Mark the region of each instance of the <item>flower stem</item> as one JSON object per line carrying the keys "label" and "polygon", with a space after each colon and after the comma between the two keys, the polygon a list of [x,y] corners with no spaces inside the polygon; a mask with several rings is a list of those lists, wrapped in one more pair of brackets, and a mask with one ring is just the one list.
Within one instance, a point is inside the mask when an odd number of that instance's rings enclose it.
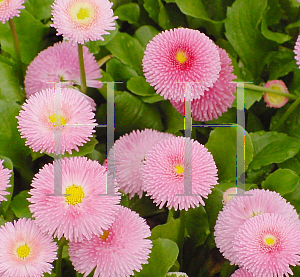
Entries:
{"label": "flower stem", "polygon": [[60,277],[62,276],[61,271],[62,260],[62,256],[63,246],[65,245],[66,241],[67,240],[63,237],[62,237],[59,242],[58,245],[58,254],[57,252],[58,259],[56,260],[55,267],[55,271],[56,277]]}
{"label": "flower stem", "polygon": [[184,246],[185,232],[185,222],[186,224],[185,220],[186,216],[186,212],[183,208],[183,210],[180,210],[180,233],[181,239],[179,255],[180,269],[183,270],[183,250]]}
{"label": "flower stem", "polygon": [[268,88],[263,87],[251,84],[249,84],[245,83],[244,86],[245,89],[248,89],[257,91],[268,92],[282,96],[286,97],[290,99],[295,100],[298,98],[297,96],[289,93],[285,93],[277,90],[275,90]]}
{"label": "flower stem", "polygon": [[280,127],[285,121],[289,116],[297,107],[300,103],[300,95],[295,102],[291,105],[281,117],[277,124],[273,129],[275,131],[279,129]]}
{"label": "flower stem", "polygon": [[104,57],[98,61],[97,62],[100,68],[103,64],[104,64],[109,60],[114,57],[112,56],[114,55],[108,55]]}
{"label": "flower stem", "polygon": [[80,71],[81,90],[82,93],[86,94],[87,89],[86,80],[85,69],[84,65],[83,52],[83,45],[79,43],[78,44],[78,55]]}
{"label": "flower stem", "polygon": [[20,52],[20,47],[18,38],[14,22],[13,23],[13,19],[9,19],[9,24],[13,37],[13,41],[15,50],[16,58],[16,64],[18,75],[19,80],[23,87],[24,77],[23,72],[21,59]]}

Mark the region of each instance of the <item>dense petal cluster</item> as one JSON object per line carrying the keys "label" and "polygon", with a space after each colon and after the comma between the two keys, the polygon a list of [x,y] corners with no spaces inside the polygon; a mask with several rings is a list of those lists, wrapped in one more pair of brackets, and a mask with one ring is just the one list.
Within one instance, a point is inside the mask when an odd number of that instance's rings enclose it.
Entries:
{"label": "dense petal cluster", "polygon": [[166,99],[177,101],[184,101],[185,97],[189,98],[185,91],[186,83],[192,83],[192,92],[191,99],[199,99],[217,80],[221,69],[220,58],[217,47],[207,36],[199,31],[185,28],[179,28],[177,29],[167,30],[155,36],[148,44],[144,53],[143,61],[143,68],[144,74],[148,83],[155,88],[157,93],[161,94]]}
{"label": "dense petal cluster", "polygon": [[[191,103],[191,110],[193,119],[197,121],[207,121],[218,118],[222,113],[226,112],[229,107],[231,107],[235,97],[233,93],[236,91],[236,83],[232,81],[237,78],[233,73],[233,67],[231,64],[231,60],[225,50],[218,47],[217,48],[220,56],[221,68],[219,75],[219,77],[213,85],[213,86],[206,90],[202,96],[198,99],[194,99]],[[176,109],[183,115],[185,106],[184,102],[178,101],[176,102],[172,100],[171,102]],[[192,91],[193,91],[194,86],[193,84]]]}
{"label": "dense petal cluster", "polygon": [[[296,42],[294,49],[295,56],[296,62],[299,68],[300,68],[300,35],[299,35]],[[297,1],[300,2],[300,0]]]}
{"label": "dense petal cluster", "polygon": [[16,16],[19,17],[20,11],[20,9],[24,9],[23,2],[24,4],[25,0],[4,0],[0,1],[0,20],[3,24],[10,19],[11,19]]}
{"label": "dense petal cluster", "polygon": [[[114,217],[119,208],[120,196],[110,196],[106,195],[106,169],[96,161],[89,160],[85,157],[72,157],[57,160],[50,164],[46,164],[34,177],[31,186],[34,187],[30,190],[29,207],[35,218],[38,225],[44,230],[60,239],[62,236],[71,241],[82,241],[84,238],[91,239],[93,235],[99,236],[103,234],[103,230],[108,229],[114,220]],[[61,171],[61,184],[60,181],[60,173]]]}
{"label": "dense petal cluster", "polygon": [[[79,151],[78,147],[89,141],[95,131],[94,128],[97,124],[95,123],[94,114],[90,105],[86,99],[76,90],[68,88],[62,88],[60,93],[60,89],[47,89],[34,94],[23,104],[22,109],[17,117],[18,121],[18,127],[22,138],[26,138],[26,144],[35,151],[53,153],[59,149],[63,155],[66,150],[71,154],[73,149]],[[56,114],[57,110],[62,115]]]}
{"label": "dense petal cluster", "polygon": [[[182,209],[186,210],[199,206],[199,204],[205,205],[202,197],[206,198],[211,192],[211,188],[217,184],[217,169],[211,153],[202,145],[197,141],[191,140],[181,137],[175,137],[158,142],[155,146],[150,149],[147,155],[142,170],[143,182],[143,188],[147,193],[160,208],[167,204],[167,208]],[[190,152],[185,156],[185,148],[190,147]],[[184,194],[186,196],[180,196]]]}
{"label": "dense petal cluster", "polygon": [[139,272],[142,268],[142,264],[146,264],[151,250],[151,240],[147,239],[151,234],[150,229],[143,218],[142,218],[136,213],[127,208],[121,206],[111,227],[105,230],[103,236],[94,236],[89,240],[85,239],[81,242],[69,242],[69,251],[70,259],[76,271],[83,273],[86,277],[95,268],[93,276],[98,277],[102,276],[109,277],[114,277],[118,276],[127,277],[134,274],[133,270],[138,271]]}
{"label": "dense petal cluster", "polygon": [[53,25],[52,23],[51,26],[57,29],[58,35],[62,35],[66,38],[74,42],[82,44],[88,41],[104,40],[103,35],[109,34],[108,30],[115,30],[115,25],[114,20],[118,18],[113,15],[113,11],[110,7],[114,4],[107,0],[55,0],[52,6]]}
{"label": "dense petal cluster", "polygon": [[7,168],[4,168],[3,163],[5,161],[0,159],[0,201],[7,201],[6,197],[3,196],[5,195],[9,195],[9,192],[5,190],[9,187],[11,187],[10,183],[9,185],[11,174],[12,171]]}
{"label": "dense petal cluster", "polygon": [[[268,107],[279,108],[283,106],[287,103],[289,99],[286,97],[272,93],[268,92],[265,92],[264,95],[264,101],[266,102]],[[280,91],[280,92],[289,93],[287,88],[284,82],[280,80],[270,80],[272,81],[268,81],[264,86],[264,87]]]}
{"label": "dense petal cluster", "polygon": [[241,268],[237,270],[229,277],[256,277],[253,274],[242,268]]}
{"label": "dense petal cluster", "polygon": [[24,218],[22,218],[17,221],[12,222],[8,222],[4,225],[0,227],[0,275],[3,277],[37,277],[44,276],[45,271],[50,274],[53,267],[51,263],[57,258],[56,256],[57,246],[52,237],[42,232],[33,220]]}

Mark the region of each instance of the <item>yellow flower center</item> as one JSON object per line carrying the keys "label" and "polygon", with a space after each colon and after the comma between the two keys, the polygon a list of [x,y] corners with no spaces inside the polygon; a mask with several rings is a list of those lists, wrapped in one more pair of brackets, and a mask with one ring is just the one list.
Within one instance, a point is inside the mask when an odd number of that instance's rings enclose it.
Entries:
{"label": "yellow flower center", "polygon": [[62,117],[64,116],[59,116],[55,114],[54,114],[50,116],[49,117],[50,122],[53,124],[53,127],[60,126],[58,125],[62,126],[66,125],[66,118]]}
{"label": "yellow flower center", "polygon": [[109,235],[110,234],[108,230],[105,230],[103,234],[103,235],[100,236],[101,239],[105,242]]}
{"label": "yellow flower center", "polygon": [[72,18],[79,23],[83,24],[87,24],[93,19],[95,11],[93,6],[90,3],[82,1],[83,2],[76,3],[72,6],[70,10]]}
{"label": "yellow flower center", "polygon": [[261,214],[261,212],[255,212],[257,213],[253,212],[251,216],[250,214],[250,218],[251,218],[257,215]]}
{"label": "yellow flower center", "polygon": [[185,52],[183,51],[178,51],[176,55],[176,60],[181,64],[186,62],[187,60],[187,56]]}
{"label": "yellow flower center", "polygon": [[18,258],[25,259],[30,253],[30,249],[26,244],[21,246],[16,250],[18,251],[16,251],[18,256],[20,257]]}
{"label": "yellow flower center", "polygon": [[177,165],[174,167],[177,174],[181,174],[184,173],[184,169],[183,166],[179,165]]}
{"label": "yellow flower center", "polygon": [[70,205],[75,205],[81,203],[85,195],[83,190],[81,186],[72,185],[72,186],[67,187],[66,190],[65,194],[66,194],[65,198],[67,203]]}
{"label": "yellow flower center", "polygon": [[[281,103],[286,99],[284,98],[286,97],[282,96],[268,92],[267,95],[269,100],[273,105],[277,105]],[[283,91],[280,85],[278,85],[274,84],[269,87],[269,88],[275,90],[283,92]]]}
{"label": "yellow flower center", "polygon": [[273,246],[276,242],[276,237],[275,237],[272,235],[266,235],[263,240],[264,240],[264,243],[268,246]]}

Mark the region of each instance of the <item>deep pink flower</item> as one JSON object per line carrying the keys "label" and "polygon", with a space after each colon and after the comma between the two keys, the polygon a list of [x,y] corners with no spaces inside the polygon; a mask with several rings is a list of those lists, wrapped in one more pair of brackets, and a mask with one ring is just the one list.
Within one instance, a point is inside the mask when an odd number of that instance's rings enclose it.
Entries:
{"label": "deep pink flower", "polygon": [[[22,109],[17,117],[18,121],[18,127],[22,138],[26,138],[26,145],[28,145],[35,151],[51,153],[55,153],[55,133],[60,128],[62,133],[61,144],[61,151],[62,155],[66,151],[71,154],[73,149],[79,151],[78,146],[81,146],[86,143],[95,131],[94,128],[97,124],[95,123],[94,114],[90,105],[78,91],[68,88],[61,88],[61,116],[55,114],[55,107],[56,103],[55,96],[58,90],[52,89],[47,89],[34,94],[23,104]],[[61,126],[56,126],[56,122],[60,119]]]}
{"label": "deep pink flower", "polygon": [[[191,152],[191,157],[187,156],[186,167],[184,162],[185,152],[185,138],[181,137],[173,137],[159,142],[149,150],[142,170],[143,184],[143,188],[156,204],[161,208],[166,204],[168,208],[181,209],[187,209],[196,207],[200,204],[205,205],[202,197],[206,198],[211,192],[211,188],[217,184],[217,169],[211,153],[202,145],[198,141],[190,140]],[[192,172],[192,184],[187,182],[184,187],[184,175],[191,170]],[[184,188],[186,185],[186,195],[188,190],[196,196],[180,196],[177,194],[184,194]],[[191,177],[187,175],[188,179]]]}
{"label": "deep pink flower", "polygon": [[241,226],[250,218],[260,214],[269,213],[275,213],[281,215],[285,218],[289,219],[300,226],[297,212],[296,211],[293,206],[277,193],[273,191],[258,189],[254,189],[244,192],[248,195],[233,197],[227,204],[223,206],[223,210],[219,214],[216,222],[214,235],[216,244],[225,258],[231,261],[231,263],[236,263],[236,254],[232,247],[233,240],[238,229]]}
{"label": "deep pink flower", "polygon": [[3,163],[5,161],[0,159],[0,201],[7,201],[6,197],[3,196],[5,195],[9,195],[9,192],[5,190],[9,187],[11,187],[10,183],[9,185],[11,174],[12,171],[7,168],[4,168]]}
{"label": "deep pink flower", "polygon": [[293,266],[300,265],[300,232],[299,225],[278,214],[273,214],[265,213],[249,219],[238,229],[232,246],[236,254],[237,263],[255,276],[266,277],[273,276],[280,277],[293,275],[293,273],[289,266]]}
{"label": "deep pink flower", "polygon": [[26,8],[21,4],[23,4],[25,0],[4,0],[0,1],[0,20],[3,24],[10,19],[11,19],[16,16],[19,17],[20,11],[18,10]]}
{"label": "deep pink flower", "polygon": [[[207,121],[218,118],[221,114],[227,111],[227,109],[231,107],[235,97],[233,94],[236,90],[236,83],[231,81],[237,78],[233,73],[233,67],[231,64],[231,60],[225,50],[217,47],[220,56],[221,68],[220,72],[219,77],[212,87],[205,91],[203,95],[198,99],[193,100],[191,103],[191,110],[193,119],[197,121]],[[178,101],[171,101],[172,105],[184,116],[184,102]],[[194,84],[192,88],[193,91]]]}
{"label": "deep pink flower", "polygon": [[253,274],[242,268],[241,268],[237,270],[229,277],[256,277]]}
{"label": "deep pink flower", "polygon": [[185,28],[179,28],[177,29],[167,30],[155,36],[148,44],[145,51],[143,59],[143,69],[147,82],[156,89],[156,92],[162,95],[166,99],[177,101],[184,101],[185,95],[185,82],[193,82],[192,87],[192,92],[191,99],[197,99],[203,95],[205,91],[212,87],[218,78],[221,69],[220,58],[216,45],[204,34],[199,31]]}
{"label": "deep pink flower", "polygon": [[115,25],[114,20],[118,18],[113,15],[113,11],[110,7],[114,4],[107,0],[55,0],[52,6],[53,25],[52,23],[51,26],[57,29],[58,35],[62,35],[66,38],[74,42],[82,44],[88,41],[104,40],[103,35],[109,34],[108,30],[115,30]]}
{"label": "deep pink flower", "polygon": [[[132,198],[136,192],[140,198],[143,194],[142,185],[141,167],[149,149],[161,140],[173,137],[173,135],[166,133],[159,132],[155,130],[146,129],[141,131],[139,130],[133,131],[129,134],[125,134],[125,135],[116,140],[113,148],[114,151],[110,151],[108,158],[111,165],[115,164],[115,176],[117,184],[121,191],[125,193],[129,193]],[[109,171],[113,173],[113,168],[110,168]],[[112,155],[114,152],[114,156]]]}
{"label": "deep pink flower", "polygon": [[94,236],[89,240],[85,239],[81,242],[69,242],[69,251],[70,259],[76,271],[83,273],[86,277],[95,267],[94,277],[98,277],[102,276],[109,277],[126,277],[134,274],[134,270],[139,272],[142,268],[142,264],[148,263],[149,254],[151,251],[151,240],[145,239],[151,235],[150,229],[143,218],[142,218],[136,213],[127,208],[121,206],[112,226],[106,230],[102,236]]}
{"label": "deep pink flower", "polygon": [[[275,93],[265,92],[263,98],[264,96],[264,101],[266,102],[268,107],[279,108],[283,106],[287,103],[289,99],[286,97],[274,94]],[[280,92],[289,93],[287,88],[284,82],[280,80],[270,80],[272,81],[268,81],[264,86],[264,87],[280,91]]]}
{"label": "deep pink flower", "polygon": [[33,220],[24,218],[22,218],[17,221],[4,223],[6,224],[0,227],[0,275],[3,277],[37,277],[44,276],[45,271],[50,274],[53,267],[51,263],[57,258],[56,256],[57,246],[52,237],[42,232]]}
{"label": "deep pink flower", "polygon": [[30,210],[35,218],[38,225],[46,232],[52,234],[59,239],[63,236],[70,241],[82,241],[84,237],[90,240],[93,235],[99,236],[103,234],[103,231],[109,228],[114,220],[114,217],[119,208],[118,204],[120,200],[120,196],[106,196],[106,169],[96,161],[89,160],[85,157],[73,157],[61,159],[61,164],[57,161],[57,169],[61,168],[62,174],[62,193],[67,196],[54,195],[54,186],[60,183],[54,183],[54,179],[59,180],[58,170],[54,171],[54,164],[47,164],[34,176],[31,186],[33,187],[28,194],[33,195],[27,200],[32,203],[29,206]]}

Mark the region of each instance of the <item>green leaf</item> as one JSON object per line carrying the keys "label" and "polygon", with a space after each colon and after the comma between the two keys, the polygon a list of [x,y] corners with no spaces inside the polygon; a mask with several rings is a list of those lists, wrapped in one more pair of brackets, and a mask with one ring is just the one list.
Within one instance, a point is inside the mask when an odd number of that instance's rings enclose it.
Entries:
{"label": "green leaf", "polygon": [[1,85],[0,90],[0,99],[3,99],[15,102],[20,101],[18,102],[22,102],[24,97],[23,93],[21,91],[20,86],[15,74],[14,70],[8,65],[4,63],[0,62],[0,81]]}
{"label": "green leaf", "polygon": [[3,210],[5,214],[11,202],[11,199],[13,194],[14,188],[14,178],[13,165],[12,161],[8,158],[3,156],[0,156],[0,159],[5,161],[1,164],[5,167],[3,168],[9,168],[7,169],[11,170],[11,174],[10,181],[9,180],[10,187],[9,187],[5,190],[10,193],[9,194],[3,196],[8,200],[6,201],[2,201],[1,203],[1,207]]}
{"label": "green leaf", "polygon": [[162,101],[160,104],[164,117],[164,121],[166,125],[166,132],[175,134],[179,131],[184,129],[184,118],[174,107],[169,101]]}
{"label": "green leaf", "polygon": [[254,149],[254,154],[253,159],[250,165],[249,164],[249,169],[259,169],[260,167],[268,165],[274,163],[279,163],[284,161],[294,156],[299,152],[300,146],[300,140],[290,137],[285,134],[276,132],[269,132],[259,131],[251,134],[252,141]]}
{"label": "green leaf", "polygon": [[136,72],[130,67],[122,63],[119,59],[115,58],[113,58],[106,63],[106,72],[112,77],[114,81],[118,81],[125,82],[128,80],[133,76],[138,76]]}
{"label": "green leaf", "polygon": [[133,69],[140,75],[142,76],[143,75],[142,68],[142,60],[144,52],[144,50],[140,43],[139,44],[138,40],[132,37],[126,33],[118,33],[106,46],[107,49],[116,57],[126,65],[130,66]]}
{"label": "green leaf", "polygon": [[263,189],[267,189],[278,192],[282,196],[289,193],[293,192],[298,184],[299,184],[299,176],[289,169],[278,169],[267,177],[267,178],[261,185]]}
{"label": "green leaf", "polygon": [[155,28],[153,26],[147,25],[143,25],[145,26],[142,26],[136,30],[134,36],[140,43],[145,49],[146,47],[146,46],[151,39],[159,33],[159,31]]}
{"label": "green leaf", "polygon": [[153,87],[150,86],[148,82],[146,82],[145,78],[141,76],[137,76],[139,77],[132,77],[127,83],[127,88],[132,92],[137,95],[144,96],[150,96],[156,93]]}
{"label": "green leaf", "polygon": [[51,5],[53,2],[53,0],[26,0],[24,5],[26,10],[34,16],[37,20],[41,20],[50,18],[51,16],[51,12],[52,10]]}
{"label": "green leaf", "polygon": [[299,182],[293,192],[288,193],[283,196],[296,210],[299,215],[300,213],[300,200],[299,202],[300,196],[300,185]]}
{"label": "green leaf", "polygon": [[140,15],[140,8],[138,4],[134,3],[130,3],[119,6],[114,12],[115,16],[118,16],[118,20],[119,19],[123,21],[126,21],[131,24],[138,23]]}
{"label": "green leaf", "polygon": [[266,18],[262,18],[262,23],[261,28],[262,34],[268,39],[277,42],[278,44],[282,44],[285,42],[290,40],[291,38],[292,37],[286,34],[275,32],[270,31],[268,28],[267,21],[266,23]]}
{"label": "green leaf", "polygon": [[25,217],[28,218],[32,218],[32,214],[29,209],[29,204],[30,204],[27,199],[28,198],[31,196],[28,194],[28,190],[23,190],[25,191],[22,191],[17,195],[14,197],[11,203],[11,208],[15,215],[19,218]]}
{"label": "green leaf", "polygon": [[298,152],[295,156],[281,163],[277,163],[277,166],[280,168],[286,168],[290,169],[296,173],[296,174],[300,175],[300,153]]}
{"label": "green leaf", "polygon": [[[210,134],[207,144],[205,145],[212,154],[217,165],[218,171],[219,180],[225,182],[223,181],[235,180],[237,176],[236,175],[236,133],[237,131],[235,127],[216,127]],[[247,131],[245,131],[245,170],[248,166],[252,160],[253,154],[253,146],[250,137]],[[239,132],[243,132],[242,127],[238,125],[237,128],[239,128]]]}
{"label": "green leaf", "polygon": [[148,103],[150,104],[166,100],[161,96],[162,95],[156,94],[152,96],[146,96],[141,98],[141,99],[144,103]]}
{"label": "green leaf", "polygon": [[172,266],[175,262],[177,258],[179,251],[177,244],[171,240],[159,238],[153,241],[152,253],[151,251],[150,256],[148,262],[150,263],[142,265],[142,270],[134,274],[135,277],[165,277],[167,273]]}
{"label": "green leaf", "polygon": [[247,89],[245,89],[245,108],[248,109],[256,102],[259,102],[262,97],[263,93],[259,91],[255,91]]}

